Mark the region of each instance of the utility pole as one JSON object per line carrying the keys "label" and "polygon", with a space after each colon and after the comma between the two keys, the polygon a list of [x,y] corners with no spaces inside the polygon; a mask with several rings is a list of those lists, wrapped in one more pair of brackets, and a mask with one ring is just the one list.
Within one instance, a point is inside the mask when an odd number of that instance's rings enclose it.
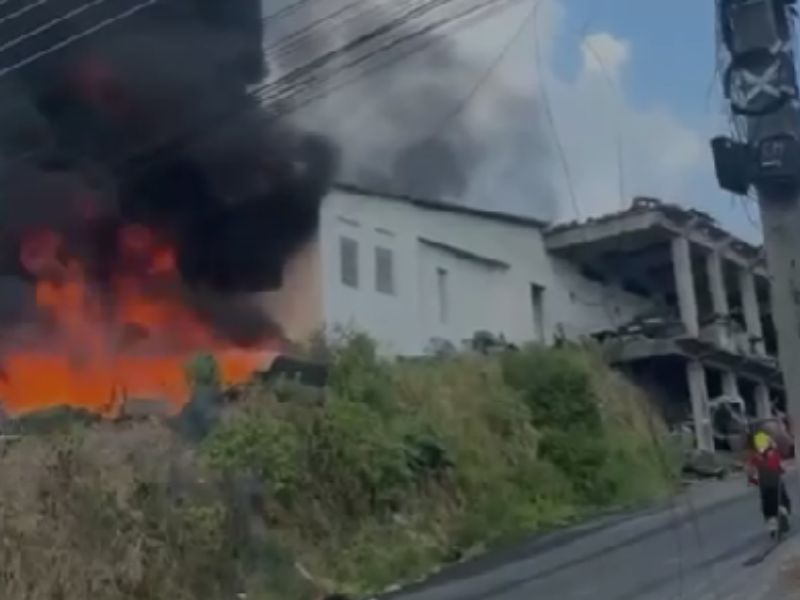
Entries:
{"label": "utility pole", "polygon": [[715,138],[712,142],[718,181],[724,189],[745,196],[753,186],[757,191],[768,267],[771,278],[771,301],[787,400],[797,451],[800,452],[800,318],[800,106],[794,56],[795,26],[795,0],[716,0],[721,54],[726,63],[723,73],[723,88],[743,139]]}

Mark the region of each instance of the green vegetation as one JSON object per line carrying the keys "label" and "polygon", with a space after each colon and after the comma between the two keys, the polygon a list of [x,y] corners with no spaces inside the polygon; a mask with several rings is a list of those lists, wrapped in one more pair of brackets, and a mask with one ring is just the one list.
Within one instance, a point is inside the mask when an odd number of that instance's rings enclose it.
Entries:
{"label": "green vegetation", "polygon": [[[100,598],[111,600],[220,600],[245,591],[249,600],[306,599],[330,590],[359,594],[423,575],[434,566],[540,530],[561,526],[607,509],[648,502],[666,493],[676,480],[672,461],[659,445],[665,433],[639,392],[587,350],[532,348],[498,357],[468,356],[412,361],[389,361],[379,357],[369,339],[355,335],[327,352],[333,365],[329,385],[323,394],[286,382],[267,388],[259,383],[244,391],[239,403],[225,411],[216,430],[197,448],[179,440],[171,430],[157,423],[87,425],[26,437],[0,454],[0,521],[3,531],[0,559],[1,596],[28,600]],[[200,388],[216,385],[215,365],[200,357],[187,367],[187,375]]]}
{"label": "green vegetation", "polygon": [[323,402],[296,389],[275,394],[255,387],[244,407],[232,413],[205,446],[210,463],[217,471],[251,471],[264,481],[274,532],[314,576],[352,593],[373,591],[395,581],[421,575],[432,566],[533,531],[560,526],[604,509],[634,505],[660,497],[674,484],[676,472],[660,444],[664,433],[639,392],[587,350],[533,348],[496,358],[473,356],[394,363],[378,357],[370,340],[357,334],[332,352],[333,371]]}

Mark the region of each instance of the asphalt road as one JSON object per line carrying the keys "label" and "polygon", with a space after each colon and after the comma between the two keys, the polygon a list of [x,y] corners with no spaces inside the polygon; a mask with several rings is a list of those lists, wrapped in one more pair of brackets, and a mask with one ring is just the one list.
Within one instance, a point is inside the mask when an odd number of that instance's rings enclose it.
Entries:
{"label": "asphalt road", "polygon": [[[744,567],[744,562],[764,549],[768,543],[754,490],[746,491],[742,481],[710,485],[677,498],[662,510],[610,518],[572,530],[537,539],[446,570],[427,582],[390,596],[394,600],[702,600],[731,600],[735,598],[756,599],[775,576],[774,562],[781,552],[775,552],[757,566]],[[727,486],[727,493],[721,493],[712,485]],[[709,499],[704,496],[715,493],[719,496]],[[795,543],[792,537],[784,546]]]}

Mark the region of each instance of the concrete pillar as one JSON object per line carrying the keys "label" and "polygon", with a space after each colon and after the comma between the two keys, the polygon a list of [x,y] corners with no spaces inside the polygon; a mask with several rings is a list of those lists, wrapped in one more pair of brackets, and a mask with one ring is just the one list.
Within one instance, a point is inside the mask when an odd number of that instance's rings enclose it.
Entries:
{"label": "concrete pillar", "polygon": [[[722,264],[722,258],[719,252],[713,250],[708,256],[706,260],[706,267],[714,314],[718,317],[729,317],[730,311]],[[715,338],[717,343],[724,348],[729,348],[731,345],[730,332],[726,322],[720,322],[715,325]]]}
{"label": "concrete pillar", "polygon": [[763,383],[758,383],[755,388],[755,397],[756,409],[758,418],[764,419],[771,418],[773,414],[772,404],[771,400],[769,387]]}
{"label": "concrete pillar", "polygon": [[698,361],[690,360],[687,364],[686,370],[695,431],[695,443],[698,450],[714,451],[714,443],[711,423],[707,385],[704,366]]}
{"label": "concrete pillar", "polygon": [[763,331],[755,284],[755,278],[752,272],[742,268],[739,273],[740,289],[741,298],[747,333],[749,338],[757,340],[754,345],[755,352],[761,355],[765,354],[765,348],[763,338]]}
{"label": "concrete pillar", "polygon": [[721,254],[717,251],[712,251],[708,256],[706,262],[707,271],[714,313],[720,316],[728,316],[730,312],[727,292],[725,284]]}
{"label": "concrete pillar", "polygon": [[684,237],[677,237],[672,239],[672,253],[674,276],[681,318],[685,327],[687,335],[691,337],[699,337],[699,329],[698,308],[693,276],[689,240]]}
{"label": "concrete pillar", "polygon": [[733,371],[723,371],[722,376],[722,389],[723,395],[735,398],[739,397],[738,379]]}

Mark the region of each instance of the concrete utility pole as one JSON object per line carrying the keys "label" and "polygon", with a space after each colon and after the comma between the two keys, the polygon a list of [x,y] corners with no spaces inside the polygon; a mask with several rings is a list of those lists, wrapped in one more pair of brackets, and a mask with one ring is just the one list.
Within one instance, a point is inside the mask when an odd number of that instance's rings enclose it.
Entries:
{"label": "concrete utility pole", "polygon": [[742,127],[743,139],[716,138],[712,143],[718,179],[724,189],[744,196],[753,185],[758,193],[768,267],[772,279],[771,301],[789,410],[798,452],[800,435],[800,141],[800,107],[793,49],[794,38],[795,0],[716,0],[719,32],[723,55],[727,63],[723,79],[724,90],[736,120]]}

